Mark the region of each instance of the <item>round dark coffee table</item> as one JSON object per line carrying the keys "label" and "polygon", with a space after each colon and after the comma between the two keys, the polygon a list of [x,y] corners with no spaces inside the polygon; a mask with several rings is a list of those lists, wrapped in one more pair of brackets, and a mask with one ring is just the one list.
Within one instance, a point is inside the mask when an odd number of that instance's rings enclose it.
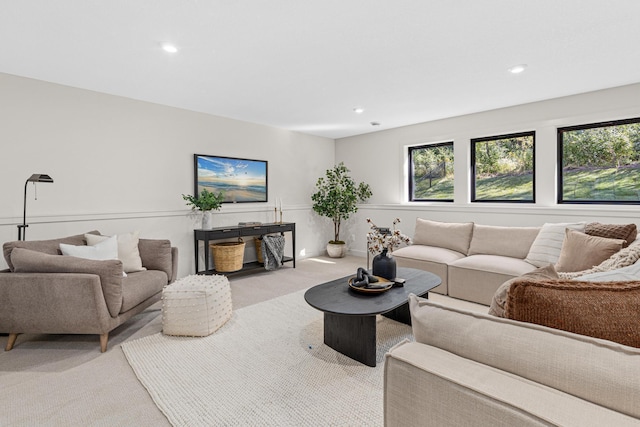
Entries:
{"label": "round dark coffee table", "polygon": [[305,299],[308,304],[324,313],[324,343],[339,352],[368,366],[376,367],[376,315],[380,315],[411,325],[411,320],[408,305],[408,295],[412,293],[418,296],[428,297],[428,292],[441,283],[441,278],[431,273],[417,269],[405,268],[397,268],[397,276],[406,280],[404,287],[394,287],[380,294],[365,294],[355,291],[349,287],[348,280],[352,275],[312,287],[305,292]]}

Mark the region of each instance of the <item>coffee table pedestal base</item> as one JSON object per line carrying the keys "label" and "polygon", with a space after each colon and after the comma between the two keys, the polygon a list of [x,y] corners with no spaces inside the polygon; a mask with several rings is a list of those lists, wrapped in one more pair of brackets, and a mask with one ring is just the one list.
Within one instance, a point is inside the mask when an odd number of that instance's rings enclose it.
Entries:
{"label": "coffee table pedestal base", "polygon": [[347,356],[368,366],[372,367],[376,367],[376,316],[359,316],[337,315],[329,313],[324,313],[324,343],[335,350]]}

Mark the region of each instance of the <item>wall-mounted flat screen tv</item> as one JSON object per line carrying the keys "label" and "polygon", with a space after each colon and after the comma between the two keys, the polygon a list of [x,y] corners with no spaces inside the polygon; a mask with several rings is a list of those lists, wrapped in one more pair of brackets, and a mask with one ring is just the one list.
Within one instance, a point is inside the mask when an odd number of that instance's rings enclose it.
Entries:
{"label": "wall-mounted flat screen tv", "polygon": [[195,195],[199,195],[203,189],[216,193],[223,191],[225,196],[223,203],[268,202],[268,161],[194,154],[195,186]]}

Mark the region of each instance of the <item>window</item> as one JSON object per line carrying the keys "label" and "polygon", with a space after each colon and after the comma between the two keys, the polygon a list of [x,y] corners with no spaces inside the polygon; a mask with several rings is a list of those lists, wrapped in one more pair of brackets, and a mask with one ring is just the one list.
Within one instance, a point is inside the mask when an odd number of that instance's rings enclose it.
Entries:
{"label": "window", "polygon": [[558,170],[561,171],[558,181],[558,203],[640,204],[640,118],[633,119],[558,128]]}
{"label": "window", "polygon": [[454,194],[454,163],[453,142],[446,142],[437,144],[409,147],[409,201],[436,201],[453,202]]}
{"label": "window", "polygon": [[472,169],[471,180],[472,202],[498,202],[535,203],[535,158],[534,154],[535,140],[535,132],[531,132],[471,139],[471,155]]}

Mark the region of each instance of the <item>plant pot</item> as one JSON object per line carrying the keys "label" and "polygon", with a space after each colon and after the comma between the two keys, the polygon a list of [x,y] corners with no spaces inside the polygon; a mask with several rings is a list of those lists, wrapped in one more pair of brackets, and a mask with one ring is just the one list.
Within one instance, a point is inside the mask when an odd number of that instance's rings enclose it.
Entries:
{"label": "plant pot", "polygon": [[328,243],[326,248],[328,256],[332,258],[341,258],[347,255],[347,245],[344,243]]}
{"label": "plant pot", "polygon": [[372,263],[372,275],[382,277],[387,279],[392,280],[397,277],[396,274],[396,260],[389,254],[387,249],[383,249],[383,251],[379,254],[374,257]]}
{"label": "plant pot", "polygon": [[209,230],[213,228],[213,215],[212,211],[203,211],[202,214],[202,229],[205,230]]}

